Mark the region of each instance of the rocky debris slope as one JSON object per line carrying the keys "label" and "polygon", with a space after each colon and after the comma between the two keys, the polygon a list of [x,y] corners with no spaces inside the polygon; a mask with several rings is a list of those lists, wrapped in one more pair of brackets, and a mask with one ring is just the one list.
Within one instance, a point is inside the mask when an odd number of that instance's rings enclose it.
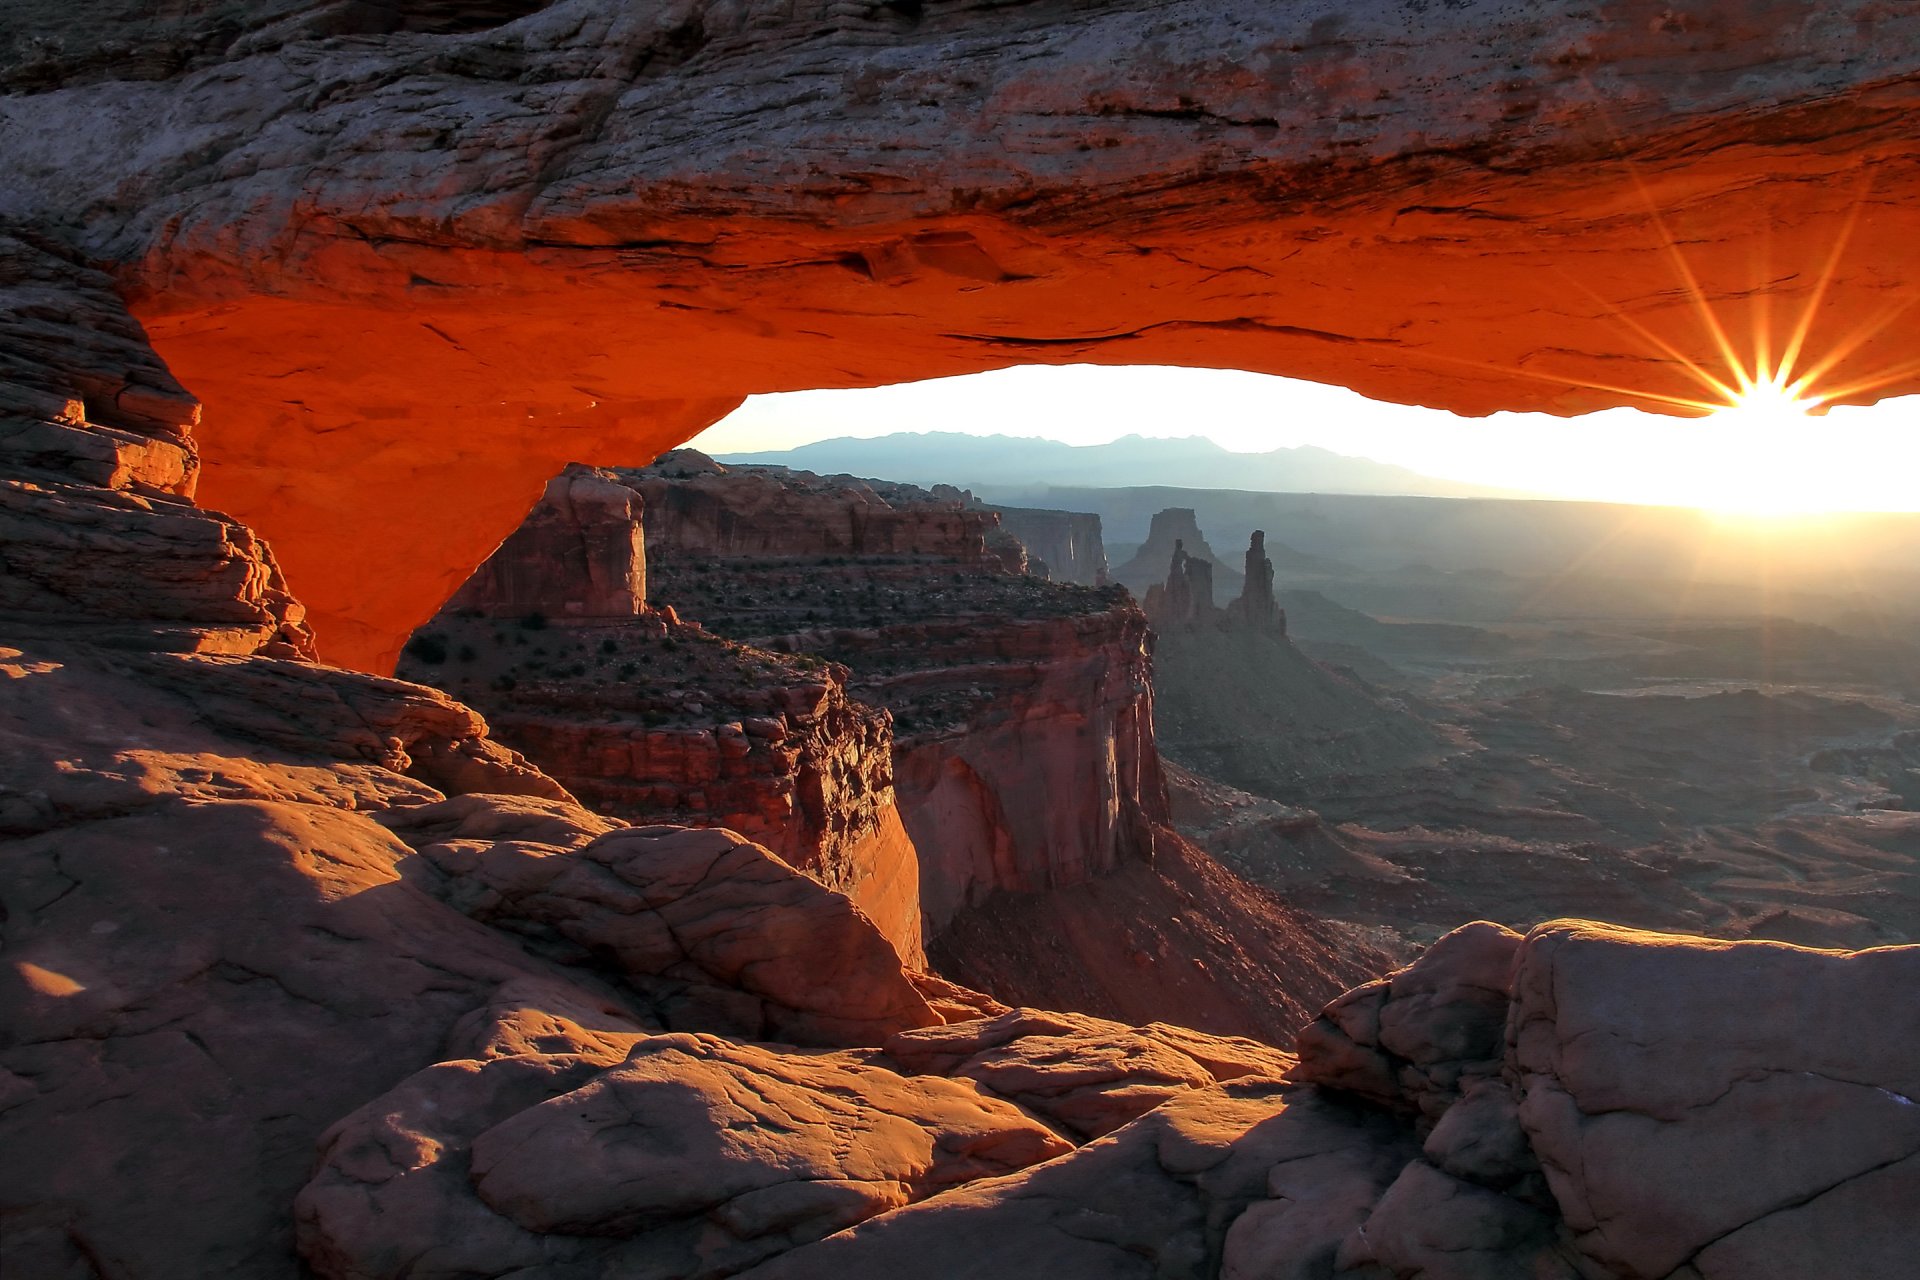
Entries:
{"label": "rocky debris slope", "polygon": [[1376,945],[1373,934],[1299,910],[1286,898],[1250,883],[1171,831],[1160,831],[1152,864],[1130,860],[1106,875],[1039,894],[997,894],[959,914],[929,945],[930,961],[941,973],[1019,1004],[1078,1010],[1128,1022],[1163,1020],[1284,1046],[1324,1000],[1403,958]]}
{"label": "rocky debris slope", "polygon": [[[164,10],[23,0],[0,14],[1,215],[47,231],[124,282],[175,371],[214,408],[207,496],[273,541],[335,654],[385,670],[404,638],[508,530],[563,460],[615,461],[682,442],[752,392],[904,381],[1037,360],[1219,365],[1292,375],[1469,413],[1536,407],[1568,412],[1701,396],[1691,366],[1726,374],[1713,335],[1760,333],[1775,299],[1804,303],[1841,240],[1813,345],[1827,349],[1873,321],[1914,236],[1908,89],[1920,66],[1914,14],[1868,0],[1784,0],[1759,22],[1738,5],[1687,12],[1585,4],[1303,5],[1226,12],[1204,2],[802,6],[690,0],[634,8],[617,0],[443,0],[397,7],[310,0],[245,0]],[[1911,389],[1909,314],[1839,355],[1831,385]],[[1675,316],[1670,299],[1696,284],[1719,324]]]}
{"label": "rocky debris slope", "polygon": [[1389,782],[1404,771],[1459,750],[1445,731],[1426,720],[1404,698],[1373,687],[1353,673],[1313,661],[1278,632],[1234,627],[1170,627],[1156,635],[1154,665],[1158,738],[1167,757],[1205,776],[1289,803],[1327,803],[1354,789],[1392,790]]}

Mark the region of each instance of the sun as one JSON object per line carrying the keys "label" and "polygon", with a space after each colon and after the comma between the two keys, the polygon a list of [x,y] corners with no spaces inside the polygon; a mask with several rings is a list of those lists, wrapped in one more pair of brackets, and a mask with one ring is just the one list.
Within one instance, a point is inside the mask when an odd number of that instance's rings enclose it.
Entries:
{"label": "sun", "polygon": [[1704,424],[1710,440],[1710,460],[1697,478],[1700,508],[1731,514],[1754,516],[1780,516],[1802,514],[1829,506],[1833,498],[1809,483],[1805,465],[1814,424],[1812,413],[1817,403],[1802,398],[1784,371],[1769,375],[1740,377],[1738,390],[1726,404],[1714,410]]}
{"label": "sun", "polygon": [[1743,386],[1730,403],[1716,410],[1713,416],[1720,421],[1750,424],[1757,428],[1785,429],[1806,428],[1815,403],[1801,398],[1796,386],[1789,384],[1783,372],[1764,379],[1743,379]]}

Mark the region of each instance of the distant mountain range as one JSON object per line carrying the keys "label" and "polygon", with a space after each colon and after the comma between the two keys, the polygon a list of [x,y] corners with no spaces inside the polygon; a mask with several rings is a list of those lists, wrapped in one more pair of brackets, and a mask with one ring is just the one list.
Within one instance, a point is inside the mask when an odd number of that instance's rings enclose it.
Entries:
{"label": "distant mountain range", "polygon": [[1163,486],[1248,491],[1460,497],[1518,497],[1531,495],[1426,476],[1406,468],[1308,446],[1251,454],[1232,452],[1204,438],[1160,439],[1131,435],[1104,445],[1074,446],[1054,441],[1010,436],[903,432],[875,438],[833,438],[789,450],[719,455],[720,462],[776,464],[824,474],[844,474],[922,484],[946,483],[965,488],[1055,485],[1097,487]]}

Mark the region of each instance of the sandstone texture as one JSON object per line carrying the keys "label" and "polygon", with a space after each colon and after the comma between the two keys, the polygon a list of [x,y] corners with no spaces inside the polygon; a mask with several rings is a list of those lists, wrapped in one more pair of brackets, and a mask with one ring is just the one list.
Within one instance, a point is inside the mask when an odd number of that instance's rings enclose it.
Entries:
{"label": "sandstone texture", "polygon": [[[908,979],[893,948],[848,899],[789,869],[769,852],[732,832],[659,826],[620,828],[583,840],[591,828],[580,824],[562,840],[543,830],[499,845],[499,814],[494,806],[455,800],[441,806],[419,806],[384,820],[440,875],[432,889],[455,908],[515,933],[526,933],[563,960],[615,964],[621,979],[650,1000],[662,1021],[673,1028],[717,1026],[735,1035],[812,1044],[876,1044],[894,1031],[940,1022]],[[475,828],[491,845],[473,844]]]}
{"label": "sandstone texture", "polygon": [[321,1168],[295,1201],[302,1254],[325,1276],[511,1275],[536,1267],[593,1268],[639,1276],[723,1276],[874,1215],[980,1178],[1010,1172],[1073,1149],[1039,1122],[963,1080],[903,1076],[846,1056],[781,1053],[698,1034],[642,1037],[626,1055],[525,1054],[439,1063],[338,1122],[321,1140]]}
{"label": "sandstone texture", "polygon": [[[1899,1206],[1916,1146],[1904,1062],[1889,1046],[1914,1034],[1903,1020],[1882,1030],[1857,1017],[1883,983],[1911,982],[1914,948],[1837,954],[1762,943],[1712,944],[1573,921],[1543,926],[1524,938],[1486,923],[1456,931],[1413,965],[1340,999],[1323,1016],[1285,1085],[1257,1068],[1222,1083],[1195,1082],[1140,1119],[1055,1161],[875,1217],[753,1270],[754,1277],[902,1275],[1050,1277],[1169,1276],[1567,1280],[1612,1275],[1687,1280],[1742,1276],[1903,1275],[1914,1231]],[[939,1064],[1030,1020],[1041,1034],[1011,1041],[1046,1067],[1070,1059],[1045,1016],[1019,1012],[985,1024],[908,1033],[895,1041],[950,1046]],[[1149,1026],[1102,1042],[1138,1045],[1156,1032]],[[975,1058],[982,1076],[997,1066],[990,1052]]]}
{"label": "sandstone texture", "polygon": [[905,380],[1037,360],[1215,364],[1300,376],[1471,413],[1713,399],[1688,367],[1728,376],[1717,333],[1744,359],[1782,349],[1798,309],[1817,310],[1806,362],[1841,399],[1911,390],[1912,312],[1873,327],[1911,260],[1915,16],[1868,0],[1743,6],[1314,3],[1231,13],[1201,2],[802,6],[687,0],[636,8],[611,0],[379,6],[264,0],[146,10],[25,0],[0,17],[1,218],[45,230],[116,278],[176,374],[208,404],[206,497],[272,540],[333,654],[379,667],[518,520],[562,461],[627,462],[687,438],[750,392]]}
{"label": "sandstone texture", "polygon": [[644,540],[636,494],[607,473],[571,466],[553,479],[527,517],[448,602],[448,608],[498,618],[606,619],[632,617],[644,611],[646,599]]}
{"label": "sandstone texture", "polygon": [[[1456,930],[1409,968],[1341,997],[1302,1036],[1296,1078],[1404,1115],[1422,1144],[1357,1228],[1338,1243],[1333,1275],[1378,1264],[1393,1274],[1717,1278],[1901,1274],[1914,1238],[1910,1222],[1883,1209],[1908,1194],[1920,1137],[1908,1062],[1895,1047],[1916,1033],[1906,1000],[1880,1005],[1874,990],[1912,981],[1920,953],[1910,946],[1843,954],[1761,942],[1711,943],[1574,921],[1542,925],[1524,938],[1484,922]],[[1306,1205],[1265,1211],[1270,1217],[1305,1215]]]}
{"label": "sandstone texture", "polygon": [[312,656],[313,642],[302,607],[291,595],[270,550],[251,529],[192,502],[201,467],[193,432],[201,407],[171,376],[103,273],[87,268],[41,238],[11,235],[0,228],[0,510],[0,613],[10,634],[85,634],[103,642],[190,652]]}

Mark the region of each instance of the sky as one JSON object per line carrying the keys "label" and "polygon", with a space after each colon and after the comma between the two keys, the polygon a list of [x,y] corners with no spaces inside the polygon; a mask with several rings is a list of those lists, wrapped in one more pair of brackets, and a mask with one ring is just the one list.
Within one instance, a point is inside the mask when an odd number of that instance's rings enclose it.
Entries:
{"label": "sky", "polygon": [[1691,506],[1757,515],[1843,510],[1920,511],[1920,396],[1886,400],[1868,408],[1836,407],[1824,416],[1806,416],[1779,405],[1703,418],[1675,418],[1623,408],[1566,420],[1542,414],[1503,413],[1475,420],[1436,410],[1371,401],[1345,388],[1245,372],[1145,366],[1033,366],[861,390],[810,391],[757,396],[690,443],[711,454],[784,449],[831,437],[870,437],[901,431],[944,431],[1038,437],[1087,446],[1134,434],[1155,437],[1203,436],[1236,453],[1309,445],[1407,467],[1428,475],[1563,498]]}

